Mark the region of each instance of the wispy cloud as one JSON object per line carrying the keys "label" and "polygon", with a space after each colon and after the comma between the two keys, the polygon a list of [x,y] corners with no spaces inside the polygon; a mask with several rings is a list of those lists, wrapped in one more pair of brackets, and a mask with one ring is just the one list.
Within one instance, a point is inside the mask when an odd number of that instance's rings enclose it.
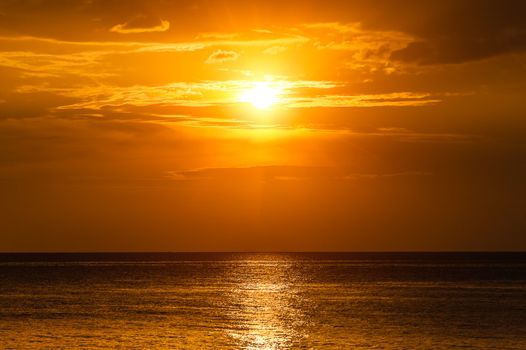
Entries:
{"label": "wispy cloud", "polygon": [[152,32],[164,32],[170,29],[170,22],[166,20],[156,18],[152,20],[152,19],[145,17],[138,17],[130,21],[120,24],[114,26],[109,30],[112,32],[123,34],[151,33]]}
{"label": "wispy cloud", "polygon": [[283,46],[273,46],[263,50],[264,55],[265,54],[270,55],[276,55],[283,52],[287,51],[287,47]]}
{"label": "wispy cloud", "polygon": [[172,171],[167,171],[167,178],[177,181],[201,181],[205,180],[224,181],[261,181],[265,182],[272,181],[309,181],[316,180],[320,181],[349,180],[355,180],[366,179],[364,180],[386,179],[400,177],[430,176],[433,173],[425,171],[408,171],[392,173],[356,173],[349,169],[337,167],[313,166],[277,165],[269,165],[267,166],[233,167],[229,168],[203,168]]}
{"label": "wispy cloud", "polygon": [[212,53],[207,59],[204,63],[210,64],[214,64],[232,61],[236,61],[239,57],[239,54],[235,51],[221,50],[217,50]]}
{"label": "wispy cloud", "polygon": [[[142,106],[162,104],[167,105],[175,105],[193,107],[212,106],[238,104],[240,94],[248,89],[253,88],[253,82],[245,80],[228,80],[224,81],[178,82],[163,85],[151,86],[142,85],[126,86],[93,85],[89,86],[72,88],[60,87],[53,88],[46,84],[40,85],[25,85],[17,88],[17,93],[31,93],[43,91],[51,92],[61,96],[78,99],[78,103],[60,107],[62,109],[80,109],[84,108],[97,109],[107,106],[131,105]],[[268,83],[270,87],[280,91],[283,95],[282,106],[296,106],[299,102],[286,96],[297,90],[312,89],[330,89],[336,87],[338,83],[327,81],[299,81],[272,81]]]}
{"label": "wispy cloud", "polygon": [[395,93],[375,94],[349,95],[323,95],[307,98],[303,97],[293,98],[289,100],[288,106],[294,108],[325,107],[383,107],[390,106],[399,107],[420,106],[439,103],[442,100],[436,96],[426,93],[400,92]]}

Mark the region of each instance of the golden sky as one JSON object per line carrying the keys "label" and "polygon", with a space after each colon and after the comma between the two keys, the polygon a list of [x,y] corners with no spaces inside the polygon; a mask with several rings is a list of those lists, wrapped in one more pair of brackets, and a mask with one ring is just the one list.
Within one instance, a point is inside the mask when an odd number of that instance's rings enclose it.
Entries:
{"label": "golden sky", "polygon": [[440,0],[422,1],[303,1],[34,0],[4,0],[0,2],[0,251],[85,251],[346,250],[526,250],[526,3],[519,1]]}

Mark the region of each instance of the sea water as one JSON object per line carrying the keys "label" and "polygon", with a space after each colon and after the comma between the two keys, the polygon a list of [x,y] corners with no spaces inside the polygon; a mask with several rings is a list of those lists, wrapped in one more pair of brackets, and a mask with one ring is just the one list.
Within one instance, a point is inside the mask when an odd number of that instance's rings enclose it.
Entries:
{"label": "sea water", "polygon": [[293,253],[271,254],[233,253],[128,253],[124,254],[0,254],[0,349],[352,349],[526,349],[526,254],[520,253]]}

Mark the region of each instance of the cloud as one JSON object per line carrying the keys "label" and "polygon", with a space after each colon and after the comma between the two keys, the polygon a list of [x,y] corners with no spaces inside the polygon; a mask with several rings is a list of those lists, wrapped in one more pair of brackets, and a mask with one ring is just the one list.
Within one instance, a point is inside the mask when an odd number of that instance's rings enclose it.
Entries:
{"label": "cloud", "polygon": [[233,39],[201,41],[162,42],[144,41],[76,41],[60,40],[52,38],[25,36],[0,36],[1,56],[10,55],[14,52],[22,52],[28,56],[29,61],[33,55],[46,53],[55,55],[57,51],[63,51],[68,53],[77,53],[92,54],[98,56],[114,54],[155,53],[190,52],[201,50],[207,48],[225,46],[250,47],[254,47],[274,45],[288,45],[305,43],[307,39],[300,37],[284,37],[269,39]]}
{"label": "cloud", "polygon": [[211,40],[209,39],[216,40],[230,40],[235,38],[240,35],[237,33],[232,33],[208,32],[204,32],[206,33],[201,33],[197,35],[195,39],[198,40]]}
{"label": "cloud", "polygon": [[308,98],[303,97],[295,99],[291,99],[288,106],[294,108],[323,107],[333,108],[338,107],[384,107],[388,106],[395,107],[423,106],[438,103],[442,101],[436,96],[426,93],[400,92],[395,93],[352,95],[328,95],[315,96]]}
{"label": "cloud", "polygon": [[210,64],[214,64],[232,61],[236,61],[239,57],[239,55],[237,52],[233,51],[217,50],[212,53],[208,58],[205,63]]}
{"label": "cloud", "polygon": [[421,26],[410,26],[407,31],[414,35],[416,39],[401,49],[394,51],[391,56],[392,60],[424,65],[460,63],[479,60],[505,54],[526,51],[526,22],[523,15],[526,11],[526,1],[468,1],[445,1],[438,5],[439,10],[431,12],[424,7],[417,10],[423,17]]}
{"label": "cloud", "polygon": [[264,50],[263,53],[269,55],[276,55],[280,53],[284,52],[288,49],[286,47],[282,46],[273,46]]}
{"label": "cloud", "polygon": [[278,165],[271,165],[267,166],[256,166],[242,167],[220,168],[204,168],[173,171],[167,171],[167,178],[177,181],[207,180],[224,181],[291,181],[314,180],[332,181],[337,180],[383,179],[387,178],[400,177],[428,176],[433,174],[425,171],[408,171],[392,173],[357,173],[349,169],[338,167],[312,166]]}
{"label": "cloud", "polygon": [[170,29],[170,23],[169,21],[157,18],[152,18],[141,16],[122,24],[118,24],[112,27],[109,31],[122,34],[134,34],[141,33],[160,32],[164,32]]}
{"label": "cloud", "polygon": [[[14,33],[20,35],[41,35],[73,40],[91,36],[101,41],[108,40],[107,31],[101,32],[95,27],[103,23],[115,33],[136,33],[167,30],[170,23],[177,23],[181,35],[201,39],[232,38],[230,33],[223,33],[225,22],[222,18],[229,18],[237,31],[254,30],[254,20],[248,15],[255,5],[259,12],[258,28],[274,31],[295,28],[296,33],[330,31],[336,40],[325,43],[327,47],[336,48],[352,47],[357,41],[354,37],[361,36],[360,32],[391,33],[403,33],[412,40],[401,48],[393,47],[392,60],[430,64],[465,62],[512,52],[524,52],[526,48],[526,21],[522,18],[526,10],[526,2],[515,0],[489,1],[471,0],[431,0],[424,2],[417,0],[386,0],[378,4],[361,1],[341,1],[329,2],[317,0],[307,1],[308,5],[299,0],[292,0],[286,3],[267,1],[258,1],[251,5],[231,0],[223,2],[206,2],[198,6],[188,6],[187,2],[153,1],[132,1],[124,6],[118,1],[91,0],[72,3],[58,1],[52,5],[39,1],[15,1],[3,2],[0,10],[5,18],[17,19],[16,25],[11,21],[0,24],[3,33]],[[163,14],[162,20],[157,16],[137,15],[149,10]],[[71,23],[75,24],[75,30],[61,30],[69,27]],[[297,11],[302,7],[308,7],[309,11]],[[315,18],[324,22],[311,24]],[[340,40],[349,36],[351,40]]]}
{"label": "cloud", "polygon": [[[74,99],[75,103],[59,107],[59,109],[98,109],[110,106],[116,107],[124,105],[145,106],[162,104],[192,107],[223,106],[239,103],[239,93],[253,87],[253,82],[245,80],[213,80],[198,82],[176,82],[167,84],[151,86],[138,84],[130,86],[107,85],[106,84],[64,87],[52,87],[47,84],[31,84],[18,86],[15,91],[21,93],[49,92],[61,96]],[[294,81],[276,81],[269,83],[270,87],[280,91],[285,95],[290,92],[330,90],[339,86],[337,82],[300,80]],[[345,106],[342,102],[337,101],[330,104],[326,100],[338,97],[314,97],[300,100],[283,96],[282,107],[298,107],[315,106],[320,107],[336,105]],[[388,95],[389,98],[407,98],[407,95]],[[417,96],[408,96],[412,98],[420,98]],[[353,106],[360,102],[355,101]],[[359,99],[360,95],[353,98]]]}
{"label": "cloud", "polygon": [[[40,85],[22,85],[16,88],[16,93],[26,93],[47,92],[73,99],[75,103],[63,105],[57,108],[64,110],[99,109],[108,107],[117,108],[124,105],[140,106],[167,105],[185,107],[196,107],[227,106],[239,103],[239,95],[244,91],[253,87],[253,82],[244,80],[221,80],[200,82],[176,82],[157,86],[140,85],[126,86],[92,85],[69,87],[52,87],[46,84]],[[410,107],[433,105],[441,102],[445,95],[420,92],[400,92],[373,94],[359,94],[353,95],[342,93],[348,88],[345,84],[329,81],[281,81],[277,80],[270,83],[270,87],[280,92],[280,108],[304,108]]]}

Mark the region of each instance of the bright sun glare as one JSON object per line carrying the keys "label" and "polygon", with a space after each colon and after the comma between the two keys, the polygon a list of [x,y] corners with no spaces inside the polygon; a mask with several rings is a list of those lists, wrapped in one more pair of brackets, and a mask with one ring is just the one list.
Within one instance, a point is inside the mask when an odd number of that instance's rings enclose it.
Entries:
{"label": "bright sun glare", "polygon": [[269,86],[268,83],[256,83],[254,87],[242,93],[240,97],[240,101],[252,104],[255,107],[259,109],[265,109],[270,107],[278,102],[278,94],[277,90]]}

